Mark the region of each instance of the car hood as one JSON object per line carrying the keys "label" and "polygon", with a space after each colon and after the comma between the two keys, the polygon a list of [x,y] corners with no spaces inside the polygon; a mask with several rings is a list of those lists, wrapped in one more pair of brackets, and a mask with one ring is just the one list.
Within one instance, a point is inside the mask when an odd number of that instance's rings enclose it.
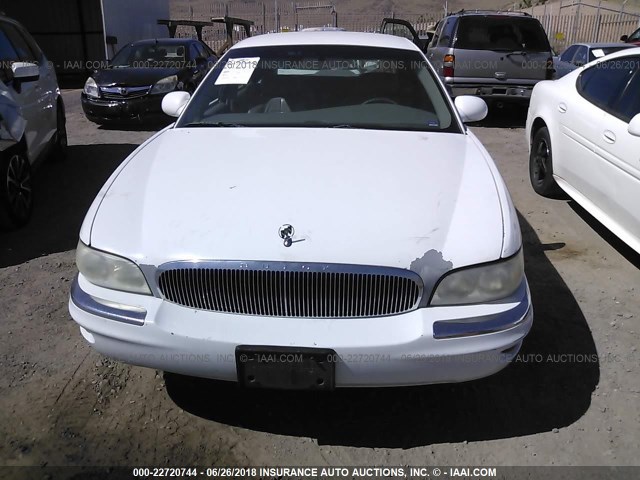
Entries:
{"label": "car hood", "polygon": [[146,86],[155,84],[158,81],[169,76],[180,74],[182,70],[177,68],[109,68],[111,69],[99,70],[93,74],[93,78],[99,86]]}
{"label": "car hood", "polygon": [[[103,196],[92,225],[89,241],[93,247],[128,257],[142,265],[156,265],[175,260],[213,259],[339,263],[409,268],[422,275],[438,275],[452,268],[495,260],[501,257],[503,237],[502,209],[490,162],[470,135],[463,134],[303,128],[187,128],[166,130],[133,155]],[[295,228],[294,244],[285,248],[278,229],[287,223]]]}

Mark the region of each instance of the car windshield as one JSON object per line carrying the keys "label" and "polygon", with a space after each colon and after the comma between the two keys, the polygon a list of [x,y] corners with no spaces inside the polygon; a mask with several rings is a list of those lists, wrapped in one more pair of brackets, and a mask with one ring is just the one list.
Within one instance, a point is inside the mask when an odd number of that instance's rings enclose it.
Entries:
{"label": "car windshield", "polygon": [[135,68],[174,68],[182,66],[186,62],[185,53],[185,46],[177,43],[166,43],[159,42],[155,43],[131,44],[123,48],[114,58],[111,62],[111,67],[116,68],[132,67]]}
{"label": "car windshield", "polygon": [[461,131],[445,98],[445,94],[420,52],[384,48],[323,45],[276,46],[232,49],[216,66],[197,91],[178,123],[177,127],[209,126],[296,127],[323,127],[439,131]]}
{"label": "car windshield", "polygon": [[638,29],[630,35],[627,41],[639,41],[640,39],[640,29]]}
{"label": "car windshield", "polygon": [[461,18],[454,48],[472,50],[517,51],[540,52],[550,52],[551,48],[543,28],[537,20],[530,18],[522,18],[510,16],[470,16]]}

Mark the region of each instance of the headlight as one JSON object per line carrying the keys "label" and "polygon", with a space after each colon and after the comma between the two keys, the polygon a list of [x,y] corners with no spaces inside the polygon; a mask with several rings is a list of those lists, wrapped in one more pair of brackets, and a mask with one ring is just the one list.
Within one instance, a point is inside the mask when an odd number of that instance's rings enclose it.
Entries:
{"label": "headlight", "polygon": [[524,276],[524,267],[522,249],[517,254],[507,259],[498,262],[451,272],[444,277],[438,285],[430,303],[432,305],[457,305],[489,302],[505,298],[514,293],[520,285]]}
{"label": "headlight", "polygon": [[160,79],[153,87],[150,93],[153,94],[163,94],[168,93],[175,90],[178,83],[178,77],[175,75]]}
{"label": "headlight", "polygon": [[80,241],[77,246],[76,261],[80,273],[91,283],[103,287],[128,292],[145,294],[150,295],[151,293],[145,278],[138,266],[131,261],[121,257],[96,250],[87,246]]}
{"label": "headlight", "polygon": [[90,77],[86,80],[83,91],[87,96],[95,98],[99,97],[99,92],[98,87],[95,81],[92,77]]}

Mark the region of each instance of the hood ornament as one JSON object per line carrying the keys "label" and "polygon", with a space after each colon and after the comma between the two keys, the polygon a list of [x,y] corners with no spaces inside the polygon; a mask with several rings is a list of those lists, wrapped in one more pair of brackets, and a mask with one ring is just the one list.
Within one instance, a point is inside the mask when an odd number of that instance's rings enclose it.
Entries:
{"label": "hood ornament", "polygon": [[294,227],[289,224],[283,224],[279,229],[279,236],[283,239],[283,243],[285,247],[290,247],[293,242],[293,238],[295,231]]}

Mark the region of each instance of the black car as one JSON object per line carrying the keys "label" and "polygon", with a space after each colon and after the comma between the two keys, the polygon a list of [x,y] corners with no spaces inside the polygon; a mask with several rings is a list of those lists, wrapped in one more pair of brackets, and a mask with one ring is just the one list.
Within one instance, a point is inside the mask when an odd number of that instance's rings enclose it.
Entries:
{"label": "black car", "polygon": [[98,124],[119,123],[128,121],[163,122],[170,119],[162,112],[161,104],[164,95],[177,89],[193,93],[198,84],[217,60],[215,53],[205,43],[194,39],[171,38],[144,40],[132,43],[122,48],[109,64],[108,68],[96,71],[87,79],[82,94],[82,107],[88,119]]}

